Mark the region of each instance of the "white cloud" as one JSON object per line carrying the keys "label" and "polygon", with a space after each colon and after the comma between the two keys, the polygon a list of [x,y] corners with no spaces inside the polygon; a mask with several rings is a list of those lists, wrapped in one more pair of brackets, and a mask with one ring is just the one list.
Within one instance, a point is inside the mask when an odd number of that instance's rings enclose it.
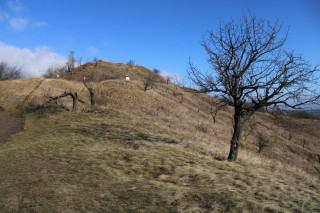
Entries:
{"label": "white cloud", "polygon": [[0,23],[2,22],[6,24],[12,29],[16,31],[20,31],[25,29],[29,27],[30,26],[37,27],[41,27],[46,26],[49,24],[47,22],[43,21],[30,22],[29,20],[33,20],[29,16],[25,16],[26,10],[23,6],[20,1],[16,0],[9,0],[7,3],[7,8],[4,12],[0,10]]}
{"label": "white cloud", "polygon": [[10,27],[15,30],[20,31],[18,30],[22,30],[26,28],[28,24],[28,20],[23,18],[13,18],[9,20]]}
{"label": "white cloud", "polygon": [[4,43],[0,42],[0,60],[6,62],[11,66],[15,66],[21,69],[23,77],[40,77],[46,70],[49,66],[56,65],[64,65],[67,60],[65,57],[58,54],[48,47],[44,46],[36,47],[35,51],[26,48],[22,49],[12,46],[10,46]]}
{"label": "white cloud", "polygon": [[21,3],[17,1],[8,1],[8,4],[7,4],[10,9],[16,14],[21,13],[24,9]]}
{"label": "white cloud", "polygon": [[99,52],[98,49],[92,46],[91,45],[88,49],[88,51],[92,54],[97,54]]}
{"label": "white cloud", "polygon": [[40,22],[36,22],[35,25],[37,27],[49,26],[48,25],[48,23],[44,21]]}
{"label": "white cloud", "polygon": [[29,22],[27,18],[22,18],[21,16],[24,9],[20,2],[18,1],[14,1],[10,0],[12,1],[8,1],[7,6],[8,4],[9,11],[11,11],[11,15],[7,15],[6,19],[8,20],[10,28],[11,28],[14,30],[18,31],[22,30],[26,28]]}
{"label": "white cloud", "polygon": [[0,23],[6,21],[8,18],[9,20],[9,16],[8,13],[4,12],[0,10]]}
{"label": "white cloud", "polygon": [[183,82],[182,81],[185,79],[178,73],[171,73],[164,70],[160,70],[160,75],[164,77],[165,78],[170,78],[170,81],[175,84],[179,84]]}

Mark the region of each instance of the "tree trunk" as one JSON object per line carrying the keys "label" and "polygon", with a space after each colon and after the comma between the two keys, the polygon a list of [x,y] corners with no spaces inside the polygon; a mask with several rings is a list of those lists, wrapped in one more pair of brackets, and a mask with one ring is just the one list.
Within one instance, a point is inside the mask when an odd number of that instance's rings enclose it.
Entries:
{"label": "tree trunk", "polygon": [[90,101],[91,105],[95,105],[95,103],[94,94],[92,90],[90,90]]}
{"label": "tree trunk", "polygon": [[67,96],[71,96],[73,100],[73,103],[72,112],[77,112],[78,110],[78,99],[79,101],[78,97],[77,92],[75,92],[73,93],[71,89],[70,92],[65,92],[62,94],[54,97],[50,96],[46,96],[45,94],[45,97],[49,98],[49,102],[48,100],[45,104],[52,102],[50,101],[55,101],[57,105],[58,98],[59,99]]}
{"label": "tree trunk", "polygon": [[73,105],[72,112],[77,112],[78,110],[78,96],[76,92],[74,93],[70,92],[71,97],[72,95],[73,101]]}
{"label": "tree trunk", "polygon": [[95,105],[94,93],[91,85],[86,83],[85,76],[83,79],[83,83],[88,90],[90,94],[90,102],[92,106]]}
{"label": "tree trunk", "polygon": [[234,161],[236,160],[238,156],[238,152],[240,143],[242,129],[243,123],[241,118],[239,115],[235,115],[234,118],[235,123],[234,126],[234,130],[231,142],[230,151],[228,157],[228,161]]}

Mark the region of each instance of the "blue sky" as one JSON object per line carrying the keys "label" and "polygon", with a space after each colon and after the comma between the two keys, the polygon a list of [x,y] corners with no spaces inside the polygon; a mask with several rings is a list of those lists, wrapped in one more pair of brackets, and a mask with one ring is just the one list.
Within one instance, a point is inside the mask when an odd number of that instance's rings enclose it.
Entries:
{"label": "blue sky", "polygon": [[136,64],[144,66],[151,69],[156,68],[168,73],[177,73],[182,76],[186,76],[187,61],[190,56],[195,65],[204,70],[208,69],[205,52],[199,44],[205,31],[217,29],[220,21],[224,21],[241,18],[244,12],[250,9],[260,18],[281,21],[287,26],[291,25],[287,47],[301,54],[314,65],[320,64],[320,0],[225,0],[221,1],[211,0],[119,0],[115,1],[97,0],[0,0],[0,60],[23,68],[25,77],[40,76],[49,65],[64,63],[70,50],[75,51],[76,58],[83,55],[83,61],[90,60],[95,56],[106,61],[126,63],[130,59],[135,60]]}

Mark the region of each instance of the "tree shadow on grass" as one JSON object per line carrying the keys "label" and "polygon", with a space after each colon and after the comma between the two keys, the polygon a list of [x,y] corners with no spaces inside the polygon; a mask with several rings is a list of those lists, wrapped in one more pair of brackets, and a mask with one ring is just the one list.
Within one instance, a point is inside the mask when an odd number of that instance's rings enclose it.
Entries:
{"label": "tree shadow on grass", "polygon": [[22,130],[22,119],[18,117],[15,117],[6,113],[5,112],[0,110],[0,143],[2,143],[6,142],[6,141],[9,136]]}

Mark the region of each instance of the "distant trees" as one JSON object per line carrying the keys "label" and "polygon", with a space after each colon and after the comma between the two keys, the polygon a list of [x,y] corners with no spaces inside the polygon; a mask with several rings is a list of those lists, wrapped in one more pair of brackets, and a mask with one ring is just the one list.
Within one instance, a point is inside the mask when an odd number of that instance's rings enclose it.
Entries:
{"label": "distant trees", "polygon": [[135,65],[135,61],[132,59],[131,59],[125,64],[128,65]]}
{"label": "distant trees", "polygon": [[74,55],[74,51],[70,51],[69,54],[67,64],[67,69],[69,73],[70,71],[73,75],[73,71],[75,67],[75,63],[76,61]]}
{"label": "distant trees", "polygon": [[9,66],[6,62],[0,62],[0,81],[7,80],[12,80],[21,78],[21,70],[18,68],[13,66]]}
{"label": "distant trees", "polygon": [[202,45],[206,51],[212,71],[207,73],[201,72],[189,61],[188,75],[192,82],[197,86],[199,91],[205,93],[215,93],[229,101],[234,108],[234,128],[228,160],[233,162],[237,159],[243,124],[257,111],[262,108],[268,108],[276,106],[294,108],[299,108],[304,105],[310,103],[318,102],[320,96],[316,86],[317,80],[318,67],[313,67],[300,56],[284,48],[287,39],[288,31],[283,31],[283,26],[277,22],[271,23],[266,20],[258,19],[255,15],[251,14],[248,16],[244,15],[242,19],[238,23],[233,20],[226,23],[221,23],[219,28],[215,32],[209,31],[203,37]]}
{"label": "distant trees", "polygon": [[158,75],[160,74],[160,70],[155,68],[154,70],[153,68],[153,72]]}
{"label": "distant trees", "polygon": [[55,67],[49,66],[51,67],[48,67],[44,74],[42,76],[45,78],[58,78],[59,74],[54,68]]}
{"label": "distant trees", "polygon": [[82,61],[83,57],[81,55],[78,60],[78,66],[81,66],[82,65]]}
{"label": "distant trees", "polygon": [[55,65],[48,67],[48,68],[43,75],[44,78],[56,78],[63,77],[63,75],[67,72],[67,68],[66,66]]}
{"label": "distant trees", "polygon": [[302,110],[298,110],[294,111],[290,111],[287,113],[289,117],[290,116],[296,118],[311,119],[316,120],[320,120],[320,115],[318,114],[309,113],[309,112]]}

